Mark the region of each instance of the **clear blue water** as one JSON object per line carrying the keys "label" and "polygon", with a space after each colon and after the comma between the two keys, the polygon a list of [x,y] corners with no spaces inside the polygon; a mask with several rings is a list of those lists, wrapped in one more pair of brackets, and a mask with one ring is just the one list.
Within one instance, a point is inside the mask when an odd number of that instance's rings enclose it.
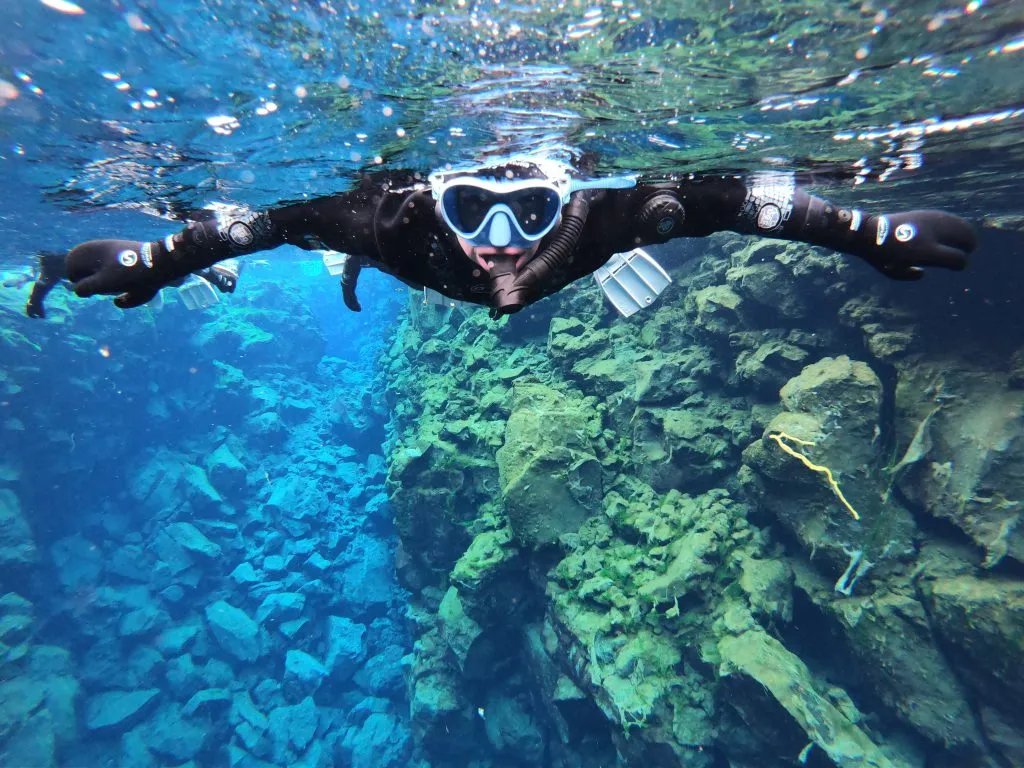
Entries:
{"label": "clear blue water", "polygon": [[[143,765],[570,766],[625,764],[707,766],[792,764],[798,753],[747,755],[733,727],[692,742],[692,755],[629,752],[599,707],[580,710],[572,748],[562,753],[534,689],[503,667],[476,679],[458,717],[429,719],[408,681],[431,652],[423,605],[435,610],[447,584],[410,583],[408,535],[399,549],[386,476],[399,451],[413,450],[399,433],[437,404],[406,399],[392,385],[402,366],[387,355],[415,319],[407,288],[373,271],[360,280],[361,315],[350,313],[316,256],[286,247],[246,264],[241,290],[211,310],[190,313],[170,295],[162,307],[122,313],[103,300],[80,301],[58,288],[45,322],[22,315],[34,254],[102,236],[152,240],[179,229],[190,212],[219,202],[261,207],[344,191],[358,172],[379,168],[431,168],[516,151],[542,151],[567,159],[596,152],[599,171],[686,172],[783,168],[818,173],[817,192],[870,209],[944,207],[985,225],[978,259],[964,275],[930,275],[928,293],[894,294],[924,327],[934,385],[950,362],[934,351],[945,343],[994,367],[975,371],[977,382],[1005,381],[1012,353],[1024,345],[1020,316],[1024,151],[1024,4],[1014,0],[961,3],[604,1],[591,3],[443,2],[164,0],[7,0],[0,39],[0,454],[2,643],[0,765]],[[981,752],[932,742],[911,713],[891,732],[882,722],[900,707],[852,682],[872,735],[940,765],[1020,765],[1022,725],[996,699],[1017,703],[1020,687],[979,689],[968,687],[969,721],[988,725]],[[257,640],[214,629],[221,600],[260,618]],[[993,576],[1010,584],[1006,605],[1019,602],[1020,552],[1011,553]],[[779,630],[789,646],[811,659],[817,636]],[[1015,489],[974,488],[979,498],[1000,498],[1020,515]],[[934,540],[975,548],[979,538],[929,529]],[[488,685],[511,675],[518,696],[499,700]],[[988,458],[1017,462],[1016,443],[1010,438]],[[486,730],[492,701],[507,734]],[[1021,416],[1009,406],[992,421],[1013,425]],[[515,326],[501,340],[514,366]],[[531,752],[532,727],[552,741]],[[839,765],[814,749],[807,765]],[[887,361],[876,367],[887,383],[898,375]],[[914,510],[949,500],[911,499]],[[236,567],[255,563],[254,585]],[[267,595],[303,595],[281,606]],[[961,652],[940,640],[937,655]]]}

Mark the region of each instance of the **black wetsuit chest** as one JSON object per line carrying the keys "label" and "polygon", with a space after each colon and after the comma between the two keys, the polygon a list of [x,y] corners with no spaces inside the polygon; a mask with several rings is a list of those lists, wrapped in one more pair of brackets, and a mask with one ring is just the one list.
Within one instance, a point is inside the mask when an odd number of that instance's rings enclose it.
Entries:
{"label": "black wetsuit chest", "polygon": [[[416,187],[411,190],[391,190],[381,199],[374,216],[374,231],[378,253],[384,269],[406,281],[431,288],[451,298],[484,305],[489,305],[490,283],[485,272],[470,261],[463,252],[454,234],[445,226],[436,213],[435,203],[428,188]],[[610,242],[601,235],[609,223],[602,215],[596,215],[588,224],[568,264],[539,288],[538,298],[552,294],[571,282],[590,274],[607,261],[614,251],[609,249]],[[547,238],[540,243],[541,251],[547,245]]]}

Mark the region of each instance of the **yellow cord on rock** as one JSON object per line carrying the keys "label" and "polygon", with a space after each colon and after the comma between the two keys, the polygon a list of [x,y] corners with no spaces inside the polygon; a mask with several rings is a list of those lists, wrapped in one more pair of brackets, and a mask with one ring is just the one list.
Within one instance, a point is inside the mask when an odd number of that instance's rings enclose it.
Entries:
{"label": "yellow cord on rock", "polygon": [[843,495],[829,468],[821,465],[814,464],[803,454],[783,442],[785,439],[802,446],[814,446],[814,442],[799,439],[783,432],[768,435],[769,439],[774,440],[784,452],[798,459],[810,470],[824,474],[831,489],[855,520],[860,520],[860,516]]}

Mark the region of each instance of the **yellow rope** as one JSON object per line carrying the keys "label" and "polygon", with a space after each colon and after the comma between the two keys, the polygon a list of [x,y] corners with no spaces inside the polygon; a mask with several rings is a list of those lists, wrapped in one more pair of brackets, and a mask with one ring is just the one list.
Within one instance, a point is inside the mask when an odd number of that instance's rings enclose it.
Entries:
{"label": "yellow rope", "polygon": [[855,520],[859,520],[860,516],[843,495],[829,468],[821,465],[814,464],[803,454],[783,442],[785,439],[803,446],[814,446],[814,442],[796,438],[783,432],[768,435],[769,439],[774,440],[784,452],[800,460],[810,470],[824,474],[831,489]]}

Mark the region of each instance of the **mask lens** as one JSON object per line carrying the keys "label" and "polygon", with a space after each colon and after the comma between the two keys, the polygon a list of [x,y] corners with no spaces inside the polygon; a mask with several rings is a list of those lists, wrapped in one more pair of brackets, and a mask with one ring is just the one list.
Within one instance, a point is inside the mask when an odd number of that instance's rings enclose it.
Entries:
{"label": "mask lens", "polygon": [[449,221],[462,234],[474,233],[485,221],[492,208],[501,202],[511,210],[524,234],[528,236],[536,235],[548,228],[557,217],[561,206],[560,196],[556,190],[545,187],[529,187],[511,192],[499,192],[468,184],[453,184],[443,194],[441,201]]}
{"label": "mask lens", "polygon": [[454,185],[445,191],[442,199],[442,203],[449,219],[454,226],[463,233],[473,232],[482,224],[488,212],[497,201],[497,196],[493,192],[469,185]]}
{"label": "mask lens", "polygon": [[524,233],[531,236],[539,233],[549,226],[558,214],[561,202],[558,193],[551,189],[539,187],[526,189],[505,196],[508,204],[515,214],[518,222]]}

